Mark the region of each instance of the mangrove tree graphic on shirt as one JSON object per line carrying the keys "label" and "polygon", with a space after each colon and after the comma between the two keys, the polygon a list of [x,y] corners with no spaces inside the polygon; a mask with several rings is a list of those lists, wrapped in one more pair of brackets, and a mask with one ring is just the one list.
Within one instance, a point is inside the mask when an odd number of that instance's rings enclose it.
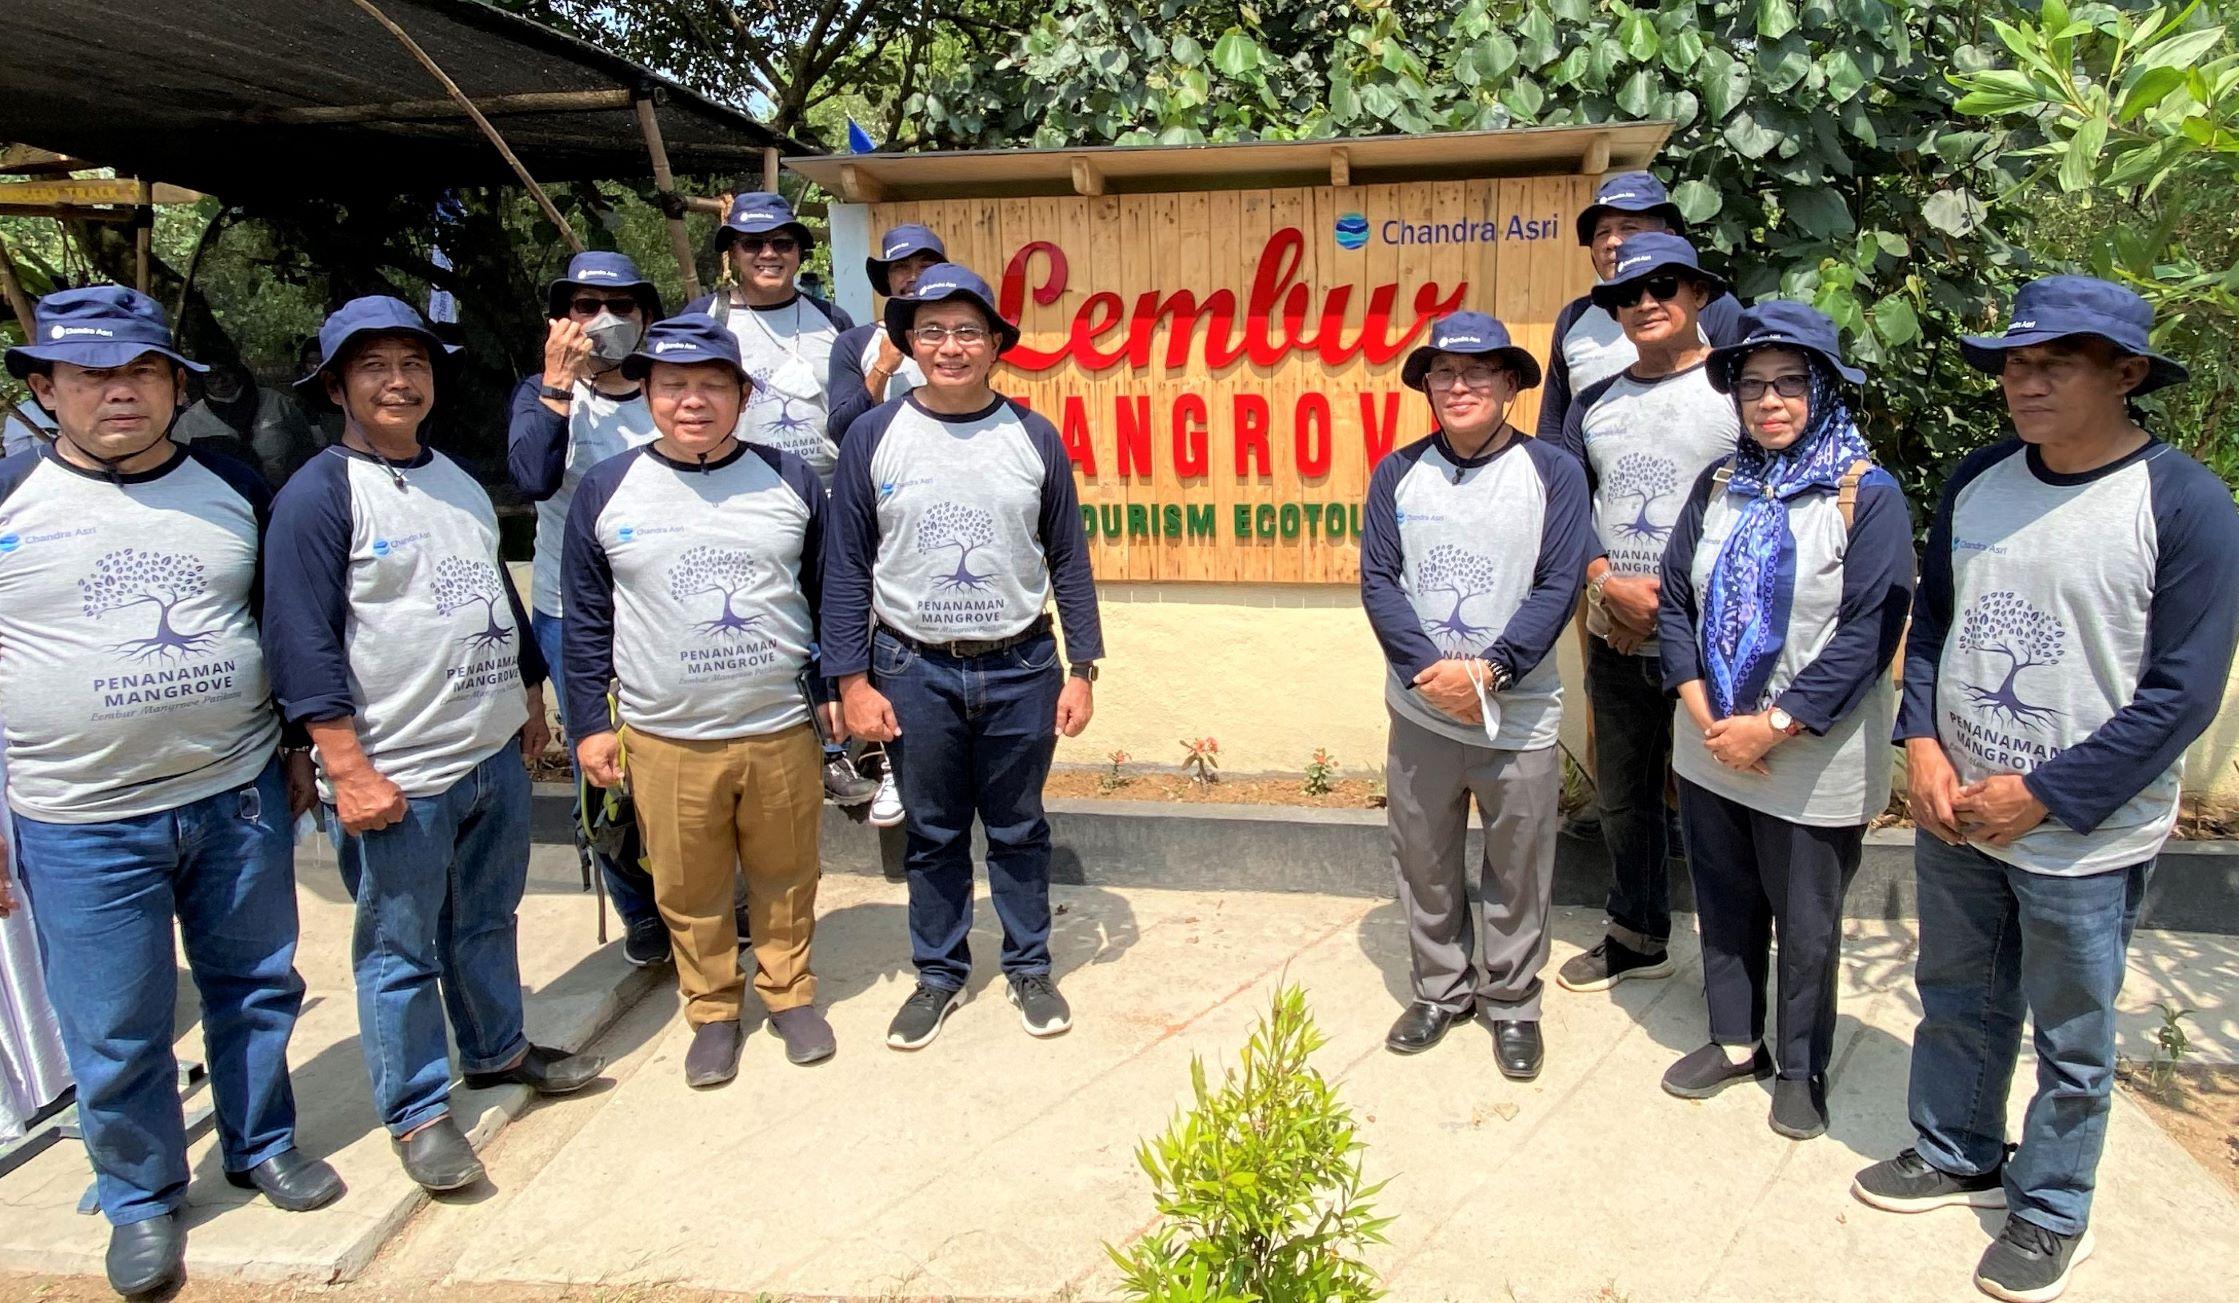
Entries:
{"label": "mangrove tree graphic on shirt", "polygon": [[1993,718],[2002,715],[2017,727],[2044,724],[2061,713],[2049,707],[2031,703],[2019,695],[2017,681],[2024,670],[2056,664],[2064,658],[2066,633],[2059,621],[2008,589],[1985,593],[1970,606],[1957,632],[1957,646],[1961,653],[2000,657],[2006,666],[2002,680],[1995,684],[1962,683],[1970,702]]}
{"label": "mangrove tree graphic on shirt", "polygon": [[84,615],[95,620],[147,606],[156,608],[153,634],[112,644],[109,651],[132,660],[181,657],[201,651],[218,637],[214,633],[179,630],[171,620],[177,605],[208,590],[204,562],[194,555],[125,548],[107,553],[97,560],[91,574],[79,581]]}
{"label": "mangrove tree graphic on shirt", "polygon": [[1489,628],[1471,623],[1465,616],[1465,607],[1472,600],[1495,590],[1497,571],[1490,557],[1449,543],[1433,546],[1416,569],[1416,590],[1425,600],[1437,596],[1435,608],[1446,608],[1446,598],[1451,597],[1451,605],[1442,616],[1421,616],[1424,631],[1442,651],[1456,655],[1474,655],[1483,650]]}
{"label": "mangrove tree graphic on shirt", "polygon": [[458,557],[446,557],[438,563],[435,576],[434,595],[438,613],[446,616],[471,605],[480,604],[486,612],[486,626],[464,640],[477,651],[503,644],[513,633],[512,627],[499,623],[495,613],[497,603],[505,598],[505,587],[496,569],[487,562]]}
{"label": "mangrove tree graphic on shirt", "polygon": [[993,544],[996,536],[994,518],[989,512],[954,502],[945,502],[930,507],[918,521],[915,548],[919,555],[941,554],[953,549],[956,553],[956,566],[952,572],[935,580],[935,588],[942,592],[983,591],[991,587],[992,572],[975,572],[970,565],[971,554]]}
{"label": "mangrove tree graphic on shirt", "polygon": [[748,551],[701,545],[684,550],[668,573],[669,594],[678,604],[690,604],[694,599],[711,595],[721,597],[721,613],[695,623],[696,634],[715,639],[746,639],[765,617],[760,613],[748,615],[735,610],[735,600],[753,584],[758,570]]}
{"label": "mangrove tree graphic on shirt", "polygon": [[1649,507],[1678,489],[1678,472],[1673,463],[1646,453],[1635,452],[1621,457],[1602,480],[1612,508],[1612,515],[1619,515],[1628,504],[1636,504],[1632,520],[1619,520],[1613,528],[1620,538],[1661,542],[1671,533],[1671,525],[1657,524],[1649,514]]}
{"label": "mangrove tree graphic on shirt", "polygon": [[753,386],[747,404],[753,425],[773,440],[775,445],[791,452],[815,429],[813,410],[797,415],[794,410],[796,400],[774,389],[771,379],[772,372],[766,368],[749,375]]}

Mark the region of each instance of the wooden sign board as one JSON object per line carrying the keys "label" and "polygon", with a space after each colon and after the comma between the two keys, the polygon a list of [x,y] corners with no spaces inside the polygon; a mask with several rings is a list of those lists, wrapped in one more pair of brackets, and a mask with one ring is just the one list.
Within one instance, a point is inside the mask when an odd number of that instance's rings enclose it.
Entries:
{"label": "wooden sign board", "polygon": [[[1431,429],[1426,399],[1399,383],[1400,364],[1438,316],[1462,308],[1492,312],[1535,356],[1546,357],[1556,314],[1593,281],[1588,257],[1575,241],[1574,216],[1591,198],[1595,178],[1582,176],[1340,187],[883,203],[871,205],[872,230],[916,221],[940,233],[952,258],[990,280],[1025,333],[994,382],[1055,422],[1072,453],[1097,576],[1104,581],[1351,582],[1357,579],[1361,505],[1374,461]],[[1537,416],[1538,393],[1526,391],[1509,419],[1528,432]]]}

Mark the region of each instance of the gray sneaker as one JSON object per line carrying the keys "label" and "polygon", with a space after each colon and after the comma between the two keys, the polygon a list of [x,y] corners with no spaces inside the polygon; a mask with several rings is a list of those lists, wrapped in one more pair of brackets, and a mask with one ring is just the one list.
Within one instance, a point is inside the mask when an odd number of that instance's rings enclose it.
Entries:
{"label": "gray sneaker", "polygon": [[1893,1158],[1859,1172],[1852,1183],[1852,1194],[1864,1203],[1889,1212],[1914,1213],[1950,1206],[2003,1209],[2007,1204],[2002,1182],[2003,1164],[1983,1174],[1968,1176],[1949,1174],[1928,1163],[1915,1149],[1908,1148]]}
{"label": "gray sneaker", "polygon": [[736,1074],[742,1040],[741,1025],[736,1019],[702,1024],[694,1029],[693,1038],[685,1057],[685,1073],[687,1085],[694,1088],[706,1088],[720,1085],[733,1079]]}
{"label": "gray sneaker", "polygon": [[776,1012],[771,1015],[771,1023],[785,1044],[788,1061],[796,1065],[808,1065],[830,1058],[836,1051],[836,1040],[833,1030],[822,1014],[811,1005]]}
{"label": "gray sneaker", "polygon": [[1008,998],[1020,1011],[1023,1026],[1029,1034],[1039,1038],[1053,1037],[1068,1031],[1071,1025],[1070,1008],[1048,973],[1030,973],[1011,976],[1009,980]]}
{"label": "gray sneaker", "polygon": [[1978,1287],[1985,1293],[2009,1303],[2049,1303],[2063,1294],[2074,1269],[2088,1258],[2095,1247],[2089,1228],[2074,1236],[2061,1235],[2018,1216],[2009,1216],[2001,1233],[1980,1259],[1974,1278]]}
{"label": "gray sneaker", "polygon": [[932,1042],[938,1035],[946,1020],[964,1001],[963,992],[934,986],[920,981],[891,1022],[887,1034],[887,1045],[898,1050],[917,1050]]}

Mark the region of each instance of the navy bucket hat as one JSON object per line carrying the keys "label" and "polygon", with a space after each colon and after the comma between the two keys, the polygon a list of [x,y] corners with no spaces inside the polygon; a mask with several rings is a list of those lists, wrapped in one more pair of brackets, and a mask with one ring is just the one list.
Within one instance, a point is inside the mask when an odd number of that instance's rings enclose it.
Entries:
{"label": "navy bucket hat", "polygon": [[714,240],[717,252],[725,251],[739,235],[759,235],[789,229],[800,242],[804,255],[815,243],[815,236],[796,216],[790,204],[780,194],[769,192],[751,192],[735,197],[722,225],[715,233]]}
{"label": "navy bucket hat", "polygon": [[296,389],[324,398],[324,379],[335,363],[348,353],[355,340],[368,335],[403,335],[418,338],[427,345],[431,359],[457,354],[460,346],[445,343],[410,304],[389,296],[366,296],[348,301],[327,317],[318,334],[319,365],[295,383]]}
{"label": "navy bucket hat", "polygon": [[2085,335],[2104,339],[2123,352],[2147,358],[2151,364],[2146,378],[2130,392],[2135,396],[2188,380],[2188,368],[2151,348],[2152,309],[2143,298],[2125,287],[2092,277],[2064,274],[2044,277],[2024,285],[2015,296],[2012,318],[2002,336],[1962,336],[1960,345],[1963,356],[1973,367],[1995,376],[2002,372],[2006,350]]}
{"label": "navy bucket hat", "polygon": [[152,351],[197,374],[209,369],[179,353],[163,309],[152,297],[114,284],[56,291],[37,301],[27,342],[6,351],[6,371],[21,381],[43,363],[63,362],[92,369],[118,367]]}
{"label": "navy bucket hat", "polygon": [[663,316],[657,287],[644,276],[631,258],[615,252],[585,251],[571,258],[564,275],[552,281],[547,290],[548,316],[557,318],[568,314],[568,300],[575,289],[586,288],[628,291],[637,299],[644,320],[651,321]]}
{"label": "navy bucket hat", "polygon": [[873,289],[882,297],[891,295],[889,272],[894,263],[920,253],[930,252],[943,262],[947,261],[945,247],[936,233],[924,225],[904,224],[890,229],[882,236],[878,253],[865,259],[866,272]]}
{"label": "navy bucket hat", "polygon": [[1764,347],[1784,347],[1812,354],[1825,363],[1840,378],[1854,385],[1864,383],[1864,373],[1842,361],[1839,330],[1829,317],[1806,304],[1775,299],[1745,309],[1740,320],[1741,338],[1735,343],[1712,350],[1706,378],[1716,392],[1728,393],[1748,354]]}
{"label": "navy bucket hat", "polygon": [[1599,187],[1594,202],[1581,211],[1576,222],[1577,242],[1583,246],[1591,243],[1594,227],[1602,212],[1650,213],[1660,216],[1674,235],[1685,235],[1685,221],[1677,205],[1671,201],[1665,186],[1651,174],[1644,171],[1621,173],[1610,176]]}
{"label": "navy bucket hat", "polygon": [[1664,232],[1644,232],[1628,238],[1617,247],[1615,272],[1608,281],[1594,286],[1590,293],[1593,303],[1609,311],[1616,309],[1618,291],[1663,272],[1679,271],[1710,286],[1713,299],[1730,291],[1725,279],[1702,269],[1696,249],[1684,238]]}
{"label": "navy bucket hat", "polygon": [[738,341],[728,328],[703,313],[690,313],[651,324],[636,350],[622,361],[620,368],[625,379],[642,380],[655,362],[683,365],[722,363],[746,380]]}
{"label": "navy bucket hat", "polygon": [[907,335],[919,306],[957,299],[970,301],[981,310],[1001,339],[999,353],[1016,346],[1021,337],[1020,327],[999,315],[993,292],[983,279],[965,267],[945,262],[926,269],[909,295],[889,298],[884,308],[884,321],[889,338],[907,355],[911,349]]}
{"label": "navy bucket hat", "polygon": [[1427,392],[1425,378],[1435,356],[1442,353],[1493,358],[1516,374],[1520,389],[1536,388],[1543,380],[1540,363],[1528,350],[1514,344],[1504,324],[1490,315],[1473,311],[1460,311],[1434,322],[1427,343],[1412,350],[1403,363],[1401,379],[1406,386]]}

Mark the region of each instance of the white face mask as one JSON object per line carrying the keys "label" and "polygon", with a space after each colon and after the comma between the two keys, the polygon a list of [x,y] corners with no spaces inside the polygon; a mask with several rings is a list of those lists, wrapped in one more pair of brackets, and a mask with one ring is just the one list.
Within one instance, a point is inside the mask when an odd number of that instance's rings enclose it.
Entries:
{"label": "white face mask", "polygon": [[782,398],[807,401],[813,401],[821,396],[823,388],[815,367],[799,355],[793,355],[771,370],[766,379],[766,386]]}
{"label": "white face mask", "polygon": [[617,365],[631,354],[643,337],[645,328],[641,322],[616,316],[611,311],[603,310],[583,328],[592,342],[591,357],[609,366]]}

